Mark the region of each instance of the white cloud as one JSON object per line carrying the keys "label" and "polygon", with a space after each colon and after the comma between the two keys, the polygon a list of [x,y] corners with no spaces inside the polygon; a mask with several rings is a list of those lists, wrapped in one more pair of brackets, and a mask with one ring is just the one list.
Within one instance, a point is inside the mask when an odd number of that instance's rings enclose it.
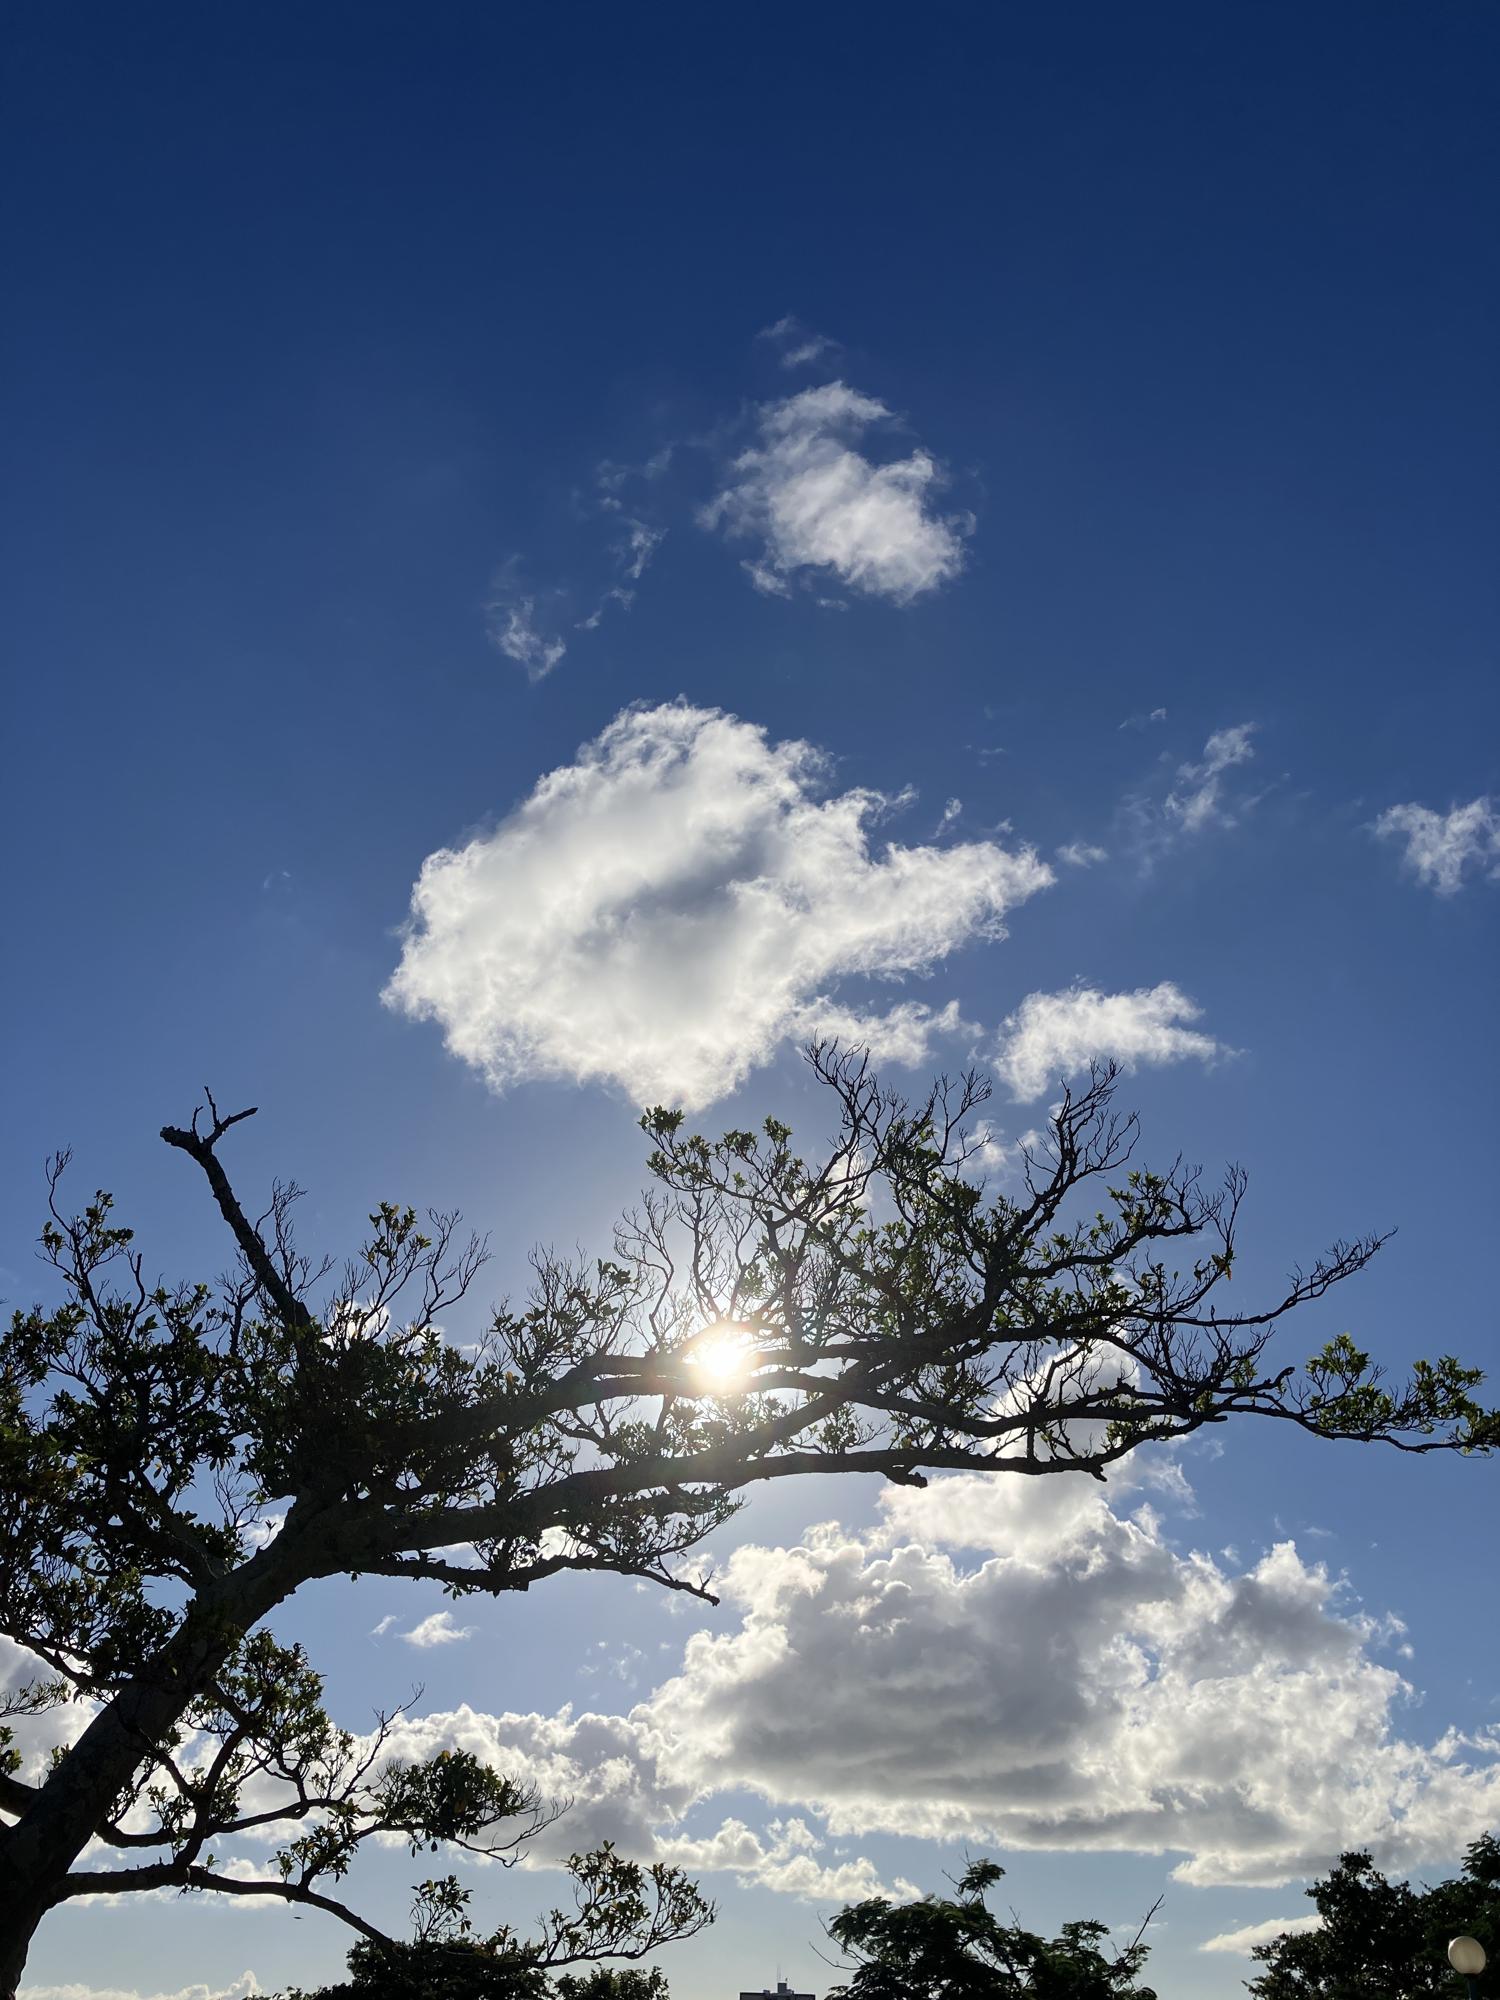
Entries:
{"label": "white cloud", "polygon": [[859,1856],[820,1860],[828,1842],[801,1818],[773,1818],[758,1832],[739,1817],[729,1817],[708,1833],[687,1832],[680,1823],[695,1801],[723,1787],[685,1782],[674,1767],[681,1747],[654,1726],[648,1702],[624,1716],[562,1710],[553,1716],[483,1713],[469,1707],[398,1721],[387,1742],[392,1756],[419,1761],[443,1749],[466,1749],[518,1779],[535,1784],[546,1798],[572,1800],[564,1817],[529,1847],[522,1865],[533,1868],[555,1867],[570,1853],[610,1840],[635,1860],[671,1862],[696,1874],[717,1872],[806,1901],[834,1905],[869,1895],[915,1896],[919,1891],[901,1877],[887,1886],[869,1860]]}
{"label": "white cloud", "polygon": [[[143,1901],[176,1902],[182,1894],[180,1889],[163,1887],[150,1890],[92,1891],[67,1899],[69,1908],[132,1908]],[[221,1879],[262,1882],[270,1878],[265,1862],[241,1855],[214,1855],[214,1874]],[[286,1907],[273,1896],[228,1896],[210,1896],[204,1906],[217,1912],[244,1915],[262,1914]],[[245,1799],[257,1810],[285,1800],[285,1795],[266,1783],[252,1780]],[[118,1851],[98,1841],[85,1850],[85,1858],[99,1863],[99,1873],[106,1878],[117,1869]],[[146,1831],[155,1821],[148,1809],[136,1809],[122,1822],[129,1831]],[[264,1829],[248,1836],[251,1840],[268,1838]],[[195,1737],[194,1742],[208,1749],[208,1739]],[[246,1990],[241,1987],[233,1989],[237,1996]]]}
{"label": "white cloud", "polygon": [[1456,894],[1468,873],[1483,873],[1489,880],[1500,880],[1500,819],[1489,797],[1481,797],[1443,814],[1414,803],[1397,804],[1385,810],[1374,824],[1379,837],[1403,837],[1406,843],[1403,865],[1441,897]]}
{"label": "white cloud", "polygon": [[516,589],[509,580],[507,570],[502,570],[495,580],[490,601],[486,608],[488,635],[493,645],[525,670],[529,679],[535,683],[550,674],[565,655],[567,648],[562,638],[545,630],[539,622],[534,596]]}
{"label": "white cloud", "polygon": [[666,534],[666,530],[632,518],[626,525],[626,534],[616,550],[617,557],[627,578],[632,581],[639,580]]}
{"label": "white cloud", "polygon": [[[637,1715],[680,1748],[673,1771],[702,1785],[751,1787],[772,1803],[820,1813],[834,1837],[887,1832],[1021,1848],[1181,1852],[1177,1878],[1191,1883],[1277,1883],[1323,1870],[1346,1846],[1370,1846],[1384,1865],[1407,1868],[1451,1857],[1500,1809],[1500,1736],[1422,1745],[1401,1736],[1395,1721],[1412,1696],[1401,1676],[1373,1656],[1394,1629],[1347,1606],[1338,1581],[1282,1543],[1240,1575],[1172,1549],[1148,1507],[1125,1519],[1086,1481],[961,1477],[887,1496],[885,1529],[863,1537],[829,1525],[795,1549],[739,1549],[721,1580],[740,1628],[690,1639],[682,1671]],[[948,1551],[965,1547],[984,1558],[962,1564]]]}
{"label": "white cloud", "polygon": [[241,1539],[246,1549],[253,1552],[265,1548],[279,1533],[285,1521],[285,1513],[263,1515],[247,1522],[240,1529]]}
{"label": "white cloud", "polygon": [[169,1993],[161,1991],[146,1995],[136,1988],[127,1989],[118,1987],[101,1988],[78,1983],[27,1985],[20,1988],[20,2000],[245,2000],[245,1996],[261,1994],[263,1990],[255,1973],[248,1970],[224,1986],[195,1983],[174,1989]]}
{"label": "white cloud", "polygon": [[979,1118],[969,1131],[965,1169],[970,1179],[986,1182],[993,1178],[1018,1176],[1022,1168],[1024,1153],[1040,1144],[1042,1136],[1038,1130],[1028,1130],[1013,1141],[1008,1141],[991,1119]]}
{"label": "white cloud", "polygon": [[640,1649],[628,1643],[622,1643],[612,1650],[608,1641],[595,1641],[593,1651],[599,1657],[590,1659],[578,1669],[580,1678],[612,1677],[628,1687],[635,1688],[639,1683],[639,1670],[645,1656]]}
{"label": "white cloud", "polygon": [[656,1859],[659,1831],[675,1824],[693,1803],[694,1789],[671,1768],[671,1748],[641,1707],[628,1716],[575,1711],[569,1704],[554,1714],[484,1713],[464,1703],[454,1710],[398,1718],[387,1737],[387,1749],[393,1759],[421,1761],[445,1749],[468,1751],[520,1781],[533,1783],[546,1798],[573,1800],[566,1816],[528,1850],[528,1862],[535,1866],[554,1865],[569,1854],[611,1840],[634,1859]]}
{"label": "white cloud", "polygon": [[375,1627],[371,1629],[369,1636],[376,1638],[382,1637],[394,1627],[398,1622],[397,1614],[387,1614],[380,1619]]}
{"label": "white cloud", "polygon": [[675,1836],[658,1841],[658,1857],[696,1874],[708,1872],[732,1872],[742,1886],[758,1886],[814,1903],[843,1904],[882,1896],[901,1900],[914,1900],[922,1893],[904,1877],[885,1885],[867,1857],[857,1857],[827,1865],[815,1858],[827,1845],[801,1818],[771,1821],[762,1836],[738,1818],[729,1818],[709,1837]]}
{"label": "white cloud", "polygon": [[[1191,1500],[1176,1455],[1117,1474],[1111,1498],[1086,1479],[957,1475],[882,1496],[882,1523],[868,1534],[825,1523],[792,1548],[739,1547],[719,1576],[728,1616],[687,1639],[680,1671],[625,1714],[484,1715],[469,1708],[399,1721],[389,1749],[404,1758],[464,1747],[575,1805],[535,1851],[536,1866],[608,1837],[639,1859],[669,1858],[817,1900],[844,1901],[874,1877],[867,1861],[819,1860],[824,1845],[884,1834],[996,1848],[1175,1854],[1179,1881],[1272,1886],[1324,1872],[1346,1847],[1369,1847],[1380,1866],[1400,1872],[1447,1862],[1500,1813],[1500,1732],[1420,1742],[1402,1731],[1416,1711],[1414,1689],[1381,1655],[1401,1627],[1361,1612],[1337,1577],[1284,1541],[1245,1569],[1174,1547],[1138,1488],[1152,1483],[1178,1503]],[[685,1818],[722,1793],[735,1793],[737,1814],[708,1833],[689,1832]],[[774,1816],[759,1833],[744,1818],[743,1794],[759,1795]]]}
{"label": "white cloud", "polygon": [[1224,801],[1224,773],[1252,759],[1255,753],[1250,740],[1256,724],[1243,723],[1214,732],[1206,741],[1201,761],[1180,764],[1177,775],[1183,789],[1174,788],[1165,801],[1165,813],[1187,833],[1195,833],[1212,824],[1234,824],[1233,814]]}
{"label": "white cloud", "polygon": [[801,1040],[836,1040],[845,1045],[866,1047],[873,1061],[915,1068],[927,1061],[934,1041],[977,1032],[962,1016],[956,1001],[937,1009],[920,1002],[902,1002],[882,1012],[873,1013],[816,1001],[796,1011],[789,1024],[791,1037]]}
{"label": "white cloud", "polygon": [[451,1613],[443,1610],[429,1616],[409,1631],[398,1635],[406,1642],[418,1648],[425,1649],[457,1643],[469,1639],[473,1634],[475,1627],[457,1627]]}
{"label": "white cloud", "polygon": [[[635,600],[635,588],[668,531],[631,517],[623,523],[624,534],[613,546],[611,552],[619,574],[627,580],[607,587],[591,613],[577,621],[576,630],[596,631],[611,605],[618,605],[622,611],[629,611]],[[611,500],[610,505],[618,507],[620,503]]]}
{"label": "white cloud", "polygon": [[1067,866],[1085,868],[1108,860],[1108,851],[1101,846],[1075,841],[1059,846],[1056,850],[1057,858]]}
{"label": "white cloud", "polygon": [[1169,981],[1152,988],[1108,995],[1082,985],[1055,994],[1033,993],[1002,1024],[996,1059],[996,1070],[1017,1098],[1028,1101],[1039,1097],[1063,1075],[1074,1073],[1093,1061],[1113,1060],[1127,1069],[1193,1058],[1207,1061],[1224,1051],[1211,1036],[1181,1024],[1199,1019],[1202,1010]]}
{"label": "white cloud", "polygon": [[812,364],[837,351],[839,343],[810,329],[794,314],[787,314],[773,324],[763,329],[757,337],[769,341],[778,349],[781,366],[789,370]]}
{"label": "white cloud", "polygon": [[[539,609],[537,596],[522,584],[522,559],[514,555],[497,570],[486,609],[487,632],[493,645],[523,668],[534,683],[554,671],[569,649],[564,633],[597,631],[612,607],[628,612],[635,600],[638,585],[668,530],[642,517],[648,496],[629,506],[621,494],[628,485],[655,482],[669,467],[674,450],[670,443],[643,465],[619,465],[606,460],[596,468],[592,497],[577,496],[577,511],[584,519],[603,517],[613,534],[607,552],[612,581],[592,586],[597,592],[592,610],[578,616],[580,596],[586,600],[585,585],[553,585],[544,594],[544,609]],[[587,569],[598,572],[598,556],[588,559]]]}
{"label": "white cloud", "polygon": [[929,512],[928,500],[940,474],[932,456],[917,448],[905,459],[877,465],[853,445],[869,427],[892,421],[889,409],[836,381],[762,407],[759,415],[760,443],[734,461],[731,481],[702,515],[707,526],[722,526],[730,536],[753,538],[763,546],[745,566],[759,589],[784,595],[797,571],[832,571],[847,587],[904,604],[954,577],[962,567],[964,522]]}
{"label": "white cloud", "polygon": [[[75,1697],[33,1714],[23,1713],[1,1717],[12,1736],[12,1748],[21,1760],[16,1774],[27,1782],[39,1782],[46,1776],[54,1749],[71,1746],[83,1734],[97,1710],[96,1702]],[[54,1681],[57,1675],[42,1660],[6,1636],[0,1635],[0,1695],[15,1696],[27,1685]]]}
{"label": "white cloud", "polygon": [[612,1081],[640,1102],[669,1101],[697,1109],[731,1089],[785,1044],[821,1032],[867,1041],[895,1060],[921,1062],[931,1036],[957,1025],[956,1010],[907,1001],[879,1011],[838,991],[849,981],[890,980],[926,973],[968,941],[1003,936],[1003,914],[1053,880],[1051,870],[1026,848],[1010,852],[989,841],[877,849],[871,835],[894,801],[868,789],[829,793],[827,760],[805,742],[770,743],[764,731],[729,715],[681,703],[626,711],[490,832],[428,858],[415,889],[402,959],[384,995],[392,1007],[441,1023],[448,1047],[499,1089],[526,1077]]}
{"label": "white cloud", "polygon": [[1198,1949],[1203,1952],[1228,1953],[1250,1956],[1256,1946],[1269,1943],[1282,1935],[1302,1933],[1320,1928],[1322,1919],[1316,1913],[1280,1919],[1274,1918],[1215,1935],[1201,1944]]}
{"label": "white cloud", "polygon": [[623,610],[628,610],[634,601],[634,592],[620,587],[611,587],[605,591],[593,611],[577,622],[577,629],[583,631],[594,631],[601,625],[608,607],[612,604],[619,604]]}

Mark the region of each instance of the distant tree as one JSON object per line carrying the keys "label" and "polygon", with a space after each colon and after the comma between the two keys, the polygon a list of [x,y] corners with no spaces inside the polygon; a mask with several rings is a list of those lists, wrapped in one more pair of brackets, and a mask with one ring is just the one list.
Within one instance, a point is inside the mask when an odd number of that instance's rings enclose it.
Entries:
{"label": "distant tree", "polygon": [[[12,1995],[38,1924],[73,1897],[161,1888],[277,1899],[338,1917],[389,1967],[402,1943],[332,1893],[370,1835],[512,1858],[550,1819],[546,1800],[467,1755],[393,1760],[390,1715],[358,1741],[325,1714],[320,1675],[264,1622],[304,1584],[341,1575],[436,1581],[454,1595],[518,1593],[563,1572],[609,1572],[712,1598],[686,1559],[761,1480],[865,1471],[918,1486],[932,1468],[1031,1476],[1104,1472],[1142,1446],[1240,1416],[1276,1419],[1324,1439],[1381,1441],[1411,1452],[1489,1449],[1500,1426],[1473,1398],[1480,1374],[1444,1357],[1392,1388],[1345,1333],[1300,1369],[1265,1354],[1275,1324],[1366,1265],[1379,1240],[1342,1242],[1264,1305],[1224,1310],[1244,1178],[1213,1192],[1180,1163],[1161,1175],[1130,1165],[1135,1123],[1112,1114],[1112,1073],[1065,1097],[1010,1192],[988,1196],[974,1183],[966,1121],[987,1093],[972,1078],[914,1108],[883,1091],[859,1058],[821,1048],[811,1058],[839,1110],[839,1132],[821,1160],[799,1158],[785,1125],[692,1138],[675,1111],[647,1115],[655,1190],[595,1264],[538,1256],[530,1297],[498,1311],[477,1350],[460,1349],[441,1332],[484,1260],[450,1218],[382,1203],[360,1255],[339,1273],[300,1254],[291,1231],[296,1188],[276,1185],[257,1220],[230,1184],[219,1149],[249,1112],[200,1116],[161,1135],[200,1171],[237,1248],[238,1265],[214,1285],[155,1280],[102,1192],[75,1214],[60,1204],[61,1156],[42,1239],[61,1297],[15,1315],[0,1340],[0,1629],[43,1663],[10,1705],[34,1715],[70,1697],[88,1705],[88,1722],[33,1779],[0,1748],[0,1996]],[[708,1908],[674,1868],[641,1872],[607,1851],[577,1860],[578,1931],[564,1952],[546,1937],[521,1972],[576,1956],[639,1959],[708,1920]],[[518,1964],[516,1939],[459,1933],[466,1894],[451,1880],[443,1922],[419,1947]],[[219,1867],[224,1842],[251,1831],[271,1847],[258,1878]]]}
{"label": "distant tree", "polygon": [[563,1974],[554,1981],[554,1989],[560,2000],[668,2000],[668,1987],[665,1974],[658,1968],[595,1966],[580,1974]]}
{"label": "distant tree", "polygon": [[[452,1876],[417,1885],[411,1940],[366,1937],[355,1944],[348,1957],[349,1980],[308,1992],[291,1990],[279,2000],[669,2000],[665,1977],[659,1969],[598,1964],[596,1953],[617,1947],[620,1936],[656,1934],[670,1940],[690,1934],[709,1913],[690,1884],[678,1880],[682,1906],[669,1921],[650,1922],[646,1891],[650,1875],[638,1865],[619,1860],[608,1843],[592,1856],[574,1856],[570,1864],[577,1892],[574,1911],[553,1910],[532,1938],[522,1939],[506,1925],[486,1936],[478,1932],[467,1914],[467,1896]],[[558,1970],[581,1964],[580,1971]]]}
{"label": "distant tree", "polygon": [[972,1864],[957,1883],[954,1897],[934,1896],[903,1904],[877,1897],[845,1908],[828,1926],[830,1937],[856,1964],[849,1984],[834,1988],[828,2000],[1157,2000],[1153,1990],[1137,1982],[1149,1953],[1142,1939],[1146,1925],[1124,1949],[1113,1949],[1107,1926],[1093,1921],[1071,1921],[1051,1940],[999,1920],[984,1898],[1005,1873],[995,1862],[982,1861]]}
{"label": "distant tree", "polygon": [[1264,1970],[1246,1986],[1258,2000],[1424,2000],[1429,1995],[1455,2000],[1459,1984],[1446,1962],[1449,1940],[1464,1933],[1478,1938],[1493,1962],[1500,1957],[1500,1841],[1486,1833],[1467,1848],[1460,1875],[1427,1888],[1389,1881],[1374,1865],[1369,1852],[1345,1852],[1336,1868],[1308,1889],[1322,1923],[1317,1929],[1286,1934],[1253,1950]]}

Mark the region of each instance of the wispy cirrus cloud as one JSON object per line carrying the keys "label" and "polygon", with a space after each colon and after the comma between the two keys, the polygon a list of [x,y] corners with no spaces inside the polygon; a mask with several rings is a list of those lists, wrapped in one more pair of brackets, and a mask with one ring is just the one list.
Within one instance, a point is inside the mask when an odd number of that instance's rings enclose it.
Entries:
{"label": "wispy cirrus cloud", "polygon": [[788,1043],[828,1034],[866,1043],[892,1060],[921,1062],[932,1037],[957,1026],[957,1008],[908,1000],[883,1009],[840,989],[925,975],[965,943],[1001,937],[1006,913],[1055,879],[1036,853],[987,840],[904,846],[877,836],[898,801],[870,789],[832,790],[829,760],[804,741],[772,742],[764,730],[730,715],[681,702],[625,712],[486,835],[430,856],[415,887],[402,958],[384,993],[390,1006],[441,1025],[448,1047],[498,1088],[536,1076],[612,1082],[640,1102],[667,1101],[701,1109]]}
{"label": "wispy cirrus cloud", "polygon": [[762,329],[757,337],[770,343],[777,351],[780,365],[789,370],[818,363],[838,352],[840,343],[809,328],[794,314],[787,314],[773,324]]}
{"label": "wispy cirrus cloud", "polygon": [[1058,860],[1070,867],[1085,868],[1104,862],[1109,858],[1107,850],[1101,846],[1080,841],[1071,841],[1055,849]]}
{"label": "wispy cirrus cloud", "polygon": [[1500,880],[1500,815],[1487,795],[1442,813],[1416,803],[1397,804],[1385,810],[1375,822],[1374,831],[1380,837],[1404,839],[1403,866],[1417,881],[1444,898],[1454,896],[1467,880],[1478,876],[1493,881]]}
{"label": "wispy cirrus cloud", "polygon": [[[486,607],[486,628],[491,643],[536,682],[550,675],[565,657],[573,634],[595,632],[612,610],[629,611],[635,600],[637,587],[666,536],[668,528],[655,518],[651,490],[672,463],[674,447],[668,444],[641,465],[604,461],[594,470],[592,490],[575,495],[575,513],[581,521],[595,523],[595,545],[580,554],[575,580],[541,590],[526,581],[521,557],[511,556],[494,574]],[[608,525],[602,552],[597,540],[600,522]]]}
{"label": "wispy cirrus cloud", "polygon": [[1178,844],[1206,835],[1211,828],[1233,828],[1252,809],[1260,795],[1236,781],[1236,773],[1254,760],[1257,723],[1246,721],[1212,731],[1198,756],[1174,763],[1164,754],[1151,780],[1126,792],[1118,808],[1116,824],[1117,843],[1147,868]]}
{"label": "wispy cirrus cloud", "polygon": [[1036,1100],[1060,1080],[1095,1062],[1113,1061],[1128,1069],[1194,1059],[1206,1062],[1226,1052],[1213,1037],[1186,1024],[1199,1020],[1203,1011],[1170,981],[1153,987],[1111,994],[1081,985],[1057,993],[1033,993],[1002,1023],[995,1058],[996,1072],[1020,1101]]}
{"label": "wispy cirrus cloud", "polygon": [[1216,731],[1207,738],[1200,760],[1185,762],[1178,767],[1177,782],[1164,803],[1167,817],[1178,822],[1185,833],[1194,834],[1211,825],[1234,825],[1235,814],[1226,797],[1225,774],[1252,759],[1255,753],[1251,739],[1257,726],[1250,721]]}
{"label": "wispy cirrus cloud", "polygon": [[758,415],[759,441],[733,462],[726,485],[701,515],[705,525],[759,546],[744,565],[756,587],[767,594],[790,595],[793,583],[831,577],[849,589],[903,606],[953,578],[963,566],[966,519],[935,513],[929,503],[942,478],[935,458],[920,448],[899,459],[878,464],[857,447],[867,432],[893,424],[892,412],[882,403],[835,381],[763,406]]}
{"label": "wispy cirrus cloud", "polygon": [[535,594],[516,583],[516,564],[505,564],[493,579],[486,609],[486,631],[493,647],[523,669],[532,682],[540,681],[554,670],[566,654],[568,644],[546,612],[539,612]]}
{"label": "wispy cirrus cloud", "polygon": [[643,521],[631,518],[624,522],[624,532],[611,547],[618,573],[624,580],[607,587],[591,612],[577,621],[575,629],[590,632],[598,628],[612,605],[627,611],[634,602],[638,583],[667,533],[665,527],[654,527]]}

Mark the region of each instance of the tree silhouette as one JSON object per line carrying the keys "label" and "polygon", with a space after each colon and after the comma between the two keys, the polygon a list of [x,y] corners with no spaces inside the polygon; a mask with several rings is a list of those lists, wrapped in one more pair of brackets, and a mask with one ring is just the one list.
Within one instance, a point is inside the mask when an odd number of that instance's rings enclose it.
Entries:
{"label": "tree silhouette", "polygon": [[1493,1961],[1500,1952],[1500,1841],[1486,1833],[1468,1847],[1459,1876],[1430,1887],[1415,1888],[1404,1882],[1390,1882],[1374,1865],[1369,1852],[1348,1852],[1331,1872],[1308,1889],[1321,1921],[1318,1929],[1284,1934],[1252,1952],[1265,1969],[1246,1986],[1258,2000],[1423,2000],[1427,1996],[1454,1996],[1458,1984],[1447,1963],[1446,1948],[1452,1937],[1467,1934],[1477,1937]]}
{"label": "tree silhouette", "polygon": [[1003,1925],[984,1900],[1005,1871],[991,1861],[971,1863],[950,1897],[931,1896],[902,1905],[880,1897],[847,1907],[827,1926],[832,1940],[856,1962],[851,1979],[831,1992],[828,2000],[1156,2000],[1154,1990],[1138,1982],[1149,1952],[1143,1941],[1146,1923],[1127,1946],[1114,1950],[1106,1925],[1086,1920],[1066,1923],[1057,1937],[1049,1940],[1023,1929],[1018,1922]]}
{"label": "tree silhouette", "polygon": [[[1242,1417],[1413,1451],[1489,1449],[1500,1426],[1472,1397],[1481,1376],[1444,1356],[1393,1387],[1342,1332],[1300,1367],[1266,1353],[1277,1323],[1363,1268],[1380,1240],[1340,1243],[1263,1304],[1226,1309],[1244,1176],[1210,1190],[1182,1162],[1159,1174],[1130,1164],[1137,1128],[1112,1110],[1113,1073],[1064,1098],[1008,1194],[977,1184],[967,1122],[986,1091],[971,1077],[913,1107],[884,1090],[859,1057],[821,1047],[810,1057],[839,1114],[832,1145],[808,1162],[777,1120],[712,1141],[688,1134],[675,1111],[646,1116],[653,1190],[596,1262],[537,1256],[530,1296],[498,1309],[476,1350],[460,1350],[440,1329],[480,1271],[485,1249],[447,1217],[382,1202],[361,1252],[339,1271],[300,1252],[292,1228],[297,1189],[278,1184],[257,1219],[240,1201],[219,1154],[248,1113],[207,1112],[161,1136],[201,1172],[239,1260],[218,1284],[157,1281],[103,1193],[75,1213],[62,1206],[60,1156],[43,1240],[62,1298],[16,1314],[0,1339],[0,1629],[41,1663],[11,1712],[87,1703],[87,1724],[30,1776],[0,1742],[0,1995],[12,1994],[37,1925],[82,1894],[168,1889],[275,1898],[335,1915],[390,1958],[399,1941],[332,1892],[370,1835],[512,1858],[553,1817],[554,1804],[467,1756],[394,1761],[395,1710],[359,1739],[331,1722],[316,1669],[264,1622],[304,1584],[339,1575],[438,1581],[454,1595],[523,1593],[555,1575],[599,1571],[712,1597],[690,1555],[759,1481],[861,1472],[919,1485],[933,1469],[1096,1478],[1143,1445]],[[643,1954],[704,1922],[707,1909],[675,1869],[639,1870],[608,1851],[576,1858],[574,1913],[545,1920],[531,1963]],[[280,1843],[259,1877],[220,1867],[223,1843],[249,1831]],[[465,1921],[456,1883],[430,1921]],[[502,1931],[484,1947],[502,1959],[517,1943]]]}

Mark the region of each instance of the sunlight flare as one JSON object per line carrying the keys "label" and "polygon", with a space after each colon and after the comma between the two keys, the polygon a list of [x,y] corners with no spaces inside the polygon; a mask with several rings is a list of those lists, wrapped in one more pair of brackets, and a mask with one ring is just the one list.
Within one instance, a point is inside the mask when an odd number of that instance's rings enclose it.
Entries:
{"label": "sunlight flare", "polygon": [[720,1394],[731,1392],[746,1382],[758,1358],[753,1347],[751,1329],[741,1324],[722,1322],[710,1327],[694,1339],[686,1356],[709,1392]]}

